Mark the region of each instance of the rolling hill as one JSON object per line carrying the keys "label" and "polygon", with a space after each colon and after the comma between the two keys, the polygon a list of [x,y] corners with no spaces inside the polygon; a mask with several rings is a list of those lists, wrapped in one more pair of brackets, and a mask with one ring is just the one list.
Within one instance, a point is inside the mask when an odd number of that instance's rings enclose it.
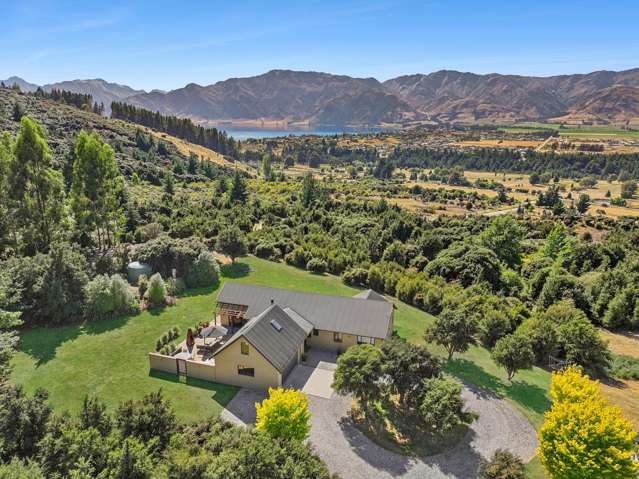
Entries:
{"label": "rolling hill", "polygon": [[127,176],[136,175],[158,185],[168,172],[172,170],[176,179],[182,181],[209,181],[201,172],[189,173],[186,168],[191,152],[196,153],[202,160],[211,162],[211,170],[215,176],[219,172],[231,173],[230,163],[214,152],[169,136],[151,131],[135,124],[103,117],[94,113],[6,88],[0,88],[0,132],[8,132],[12,137],[18,130],[21,124],[13,118],[14,105],[18,104],[24,113],[34,119],[42,126],[53,154],[55,166],[69,175],[73,154],[74,143],[80,130],[92,131],[97,133],[113,147],[121,173]]}

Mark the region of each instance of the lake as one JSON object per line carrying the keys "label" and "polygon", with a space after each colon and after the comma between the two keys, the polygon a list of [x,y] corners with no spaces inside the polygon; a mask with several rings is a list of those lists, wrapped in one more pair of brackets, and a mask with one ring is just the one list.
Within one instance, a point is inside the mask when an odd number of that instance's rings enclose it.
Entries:
{"label": "lake", "polygon": [[365,127],[330,127],[278,129],[246,129],[221,126],[216,127],[238,140],[244,140],[250,138],[272,138],[292,135],[296,136],[311,135],[318,135],[327,136],[345,134],[356,134],[377,133],[385,131],[393,131],[393,128]]}

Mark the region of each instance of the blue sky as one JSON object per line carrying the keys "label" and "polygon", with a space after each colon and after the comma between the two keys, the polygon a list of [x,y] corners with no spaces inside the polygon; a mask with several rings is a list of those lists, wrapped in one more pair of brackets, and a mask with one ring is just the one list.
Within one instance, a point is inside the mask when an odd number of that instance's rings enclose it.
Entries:
{"label": "blue sky", "polygon": [[250,76],[277,68],[323,71],[384,80],[402,74],[427,73],[441,69],[453,69],[483,73],[493,72],[532,75],[546,75],[639,67],[639,2],[622,0],[605,2],[585,0],[449,1],[378,0],[360,1],[305,0],[296,2],[278,1],[104,1],[6,0],[1,7],[3,19],[0,34],[0,78],[17,75],[37,84],[80,78],[101,78],[149,90],[178,88],[192,82],[206,85],[229,77]]}

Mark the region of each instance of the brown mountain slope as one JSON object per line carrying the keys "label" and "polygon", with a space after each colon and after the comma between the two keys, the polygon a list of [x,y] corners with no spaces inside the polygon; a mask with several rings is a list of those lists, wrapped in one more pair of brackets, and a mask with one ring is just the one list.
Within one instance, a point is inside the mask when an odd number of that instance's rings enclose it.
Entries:
{"label": "brown mountain slope", "polygon": [[555,121],[571,123],[592,122],[596,123],[609,122],[622,123],[639,121],[639,87],[635,87],[620,85],[615,85],[592,94],[588,96],[570,108],[569,112],[565,115],[555,118]]}
{"label": "brown mountain slope", "polygon": [[154,92],[130,97],[126,101],[132,104],[164,113],[210,120],[236,120],[269,119],[334,124],[375,124],[398,121],[415,116],[415,111],[404,101],[388,93],[380,82],[372,78],[363,79],[317,72],[301,72],[285,70],[274,70],[262,75],[246,78],[233,78],[205,87],[193,84],[167,93]]}
{"label": "brown mountain slope", "polygon": [[328,125],[373,125],[431,119],[444,122],[512,122],[526,120],[544,120],[560,118],[565,121],[589,121],[601,123],[631,121],[636,117],[636,96],[634,88],[639,88],[639,69],[618,72],[602,71],[585,74],[539,77],[493,74],[482,75],[446,70],[432,73],[403,76],[381,83],[373,78],[355,78],[325,73],[276,70],[249,78],[233,78],[207,86],[193,84],[171,91],[138,92],[128,87],[99,80],[77,80],[46,85],[45,89],[57,88],[92,94],[96,101],[105,103],[107,108],[113,100],[125,101],[161,113],[189,117],[201,122],[298,122]]}
{"label": "brown mountain slope", "polygon": [[[548,77],[531,77],[497,74],[481,75],[451,71],[441,71],[426,75],[419,74],[400,77],[386,81],[384,85],[388,91],[397,95],[423,114],[427,114],[443,121],[466,121],[489,120],[495,121],[536,120],[563,116],[592,96],[601,94],[603,90],[616,86],[639,87],[639,68],[622,72],[601,71],[583,75],[567,75]],[[591,113],[597,115],[601,121],[614,121],[617,116],[610,116],[607,110],[597,111],[597,107],[593,104]],[[611,90],[609,102],[614,102],[613,97],[623,90]]]}

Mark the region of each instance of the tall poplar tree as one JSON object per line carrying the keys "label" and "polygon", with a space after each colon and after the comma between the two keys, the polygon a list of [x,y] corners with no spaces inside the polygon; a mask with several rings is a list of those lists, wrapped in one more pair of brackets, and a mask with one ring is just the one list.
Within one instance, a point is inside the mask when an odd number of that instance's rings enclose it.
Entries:
{"label": "tall poplar tree", "polygon": [[25,251],[28,255],[47,250],[60,226],[63,214],[64,188],[62,174],[52,168],[52,156],[42,128],[28,116],[21,118],[21,126],[13,147],[13,156],[9,170],[10,198],[14,212],[16,228],[20,230]]}
{"label": "tall poplar tree", "polygon": [[71,206],[75,217],[78,233],[85,235],[94,235],[97,246],[101,250],[111,247],[116,242],[118,222],[121,216],[117,195],[122,186],[122,182],[112,148],[95,133],[90,134],[82,130],[78,136],[75,145],[75,159],[73,167],[73,177],[71,189]]}

